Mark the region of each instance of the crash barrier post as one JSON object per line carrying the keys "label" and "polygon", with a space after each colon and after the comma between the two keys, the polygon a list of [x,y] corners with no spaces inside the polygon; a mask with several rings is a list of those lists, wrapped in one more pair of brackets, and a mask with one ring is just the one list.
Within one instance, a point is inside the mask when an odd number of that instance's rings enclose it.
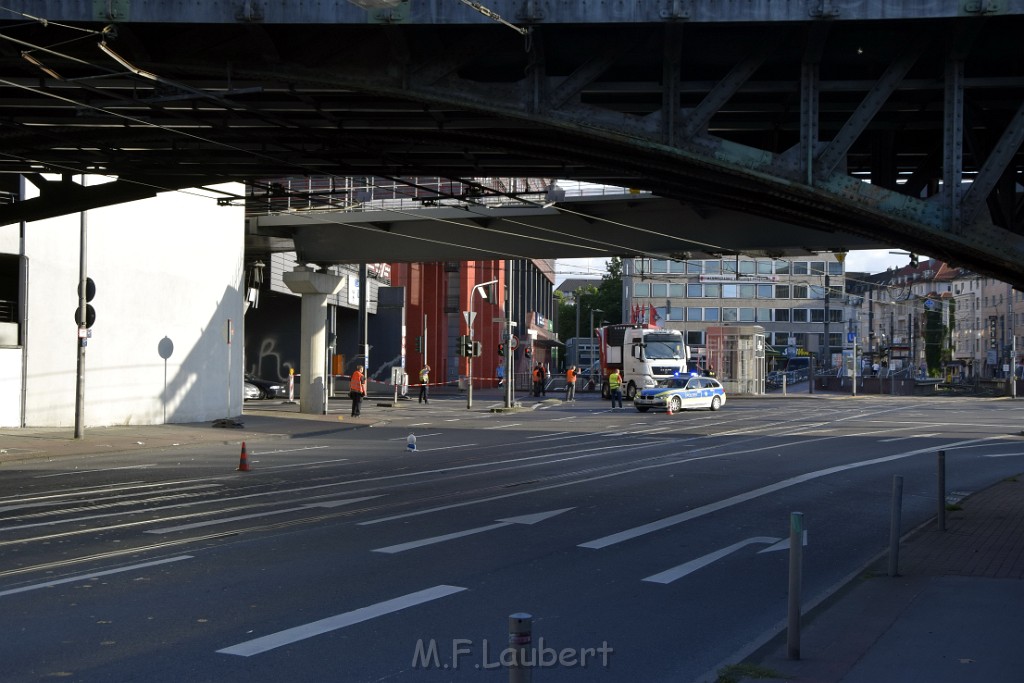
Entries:
{"label": "crash barrier post", "polygon": [[937,493],[937,525],[938,531],[943,532],[946,530],[946,521],[945,516],[946,510],[945,506],[946,502],[946,469],[945,460],[946,454],[944,450],[938,451],[937,468],[937,484],[938,488]]}
{"label": "crash barrier post", "polygon": [[893,577],[898,576],[900,534],[902,522],[901,517],[903,486],[903,476],[895,475],[893,479],[891,503],[889,548],[888,567],[888,576]]}
{"label": "crash barrier post", "polygon": [[792,512],[790,516],[790,525],[789,548],[790,552],[787,641],[788,659],[799,660],[800,655],[801,588],[802,578],[802,544],[804,532],[803,521],[803,512]]}
{"label": "crash barrier post", "polygon": [[508,625],[509,637],[508,644],[511,655],[511,663],[508,668],[509,674],[509,683],[530,683],[532,676],[532,670],[527,664],[528,660],[527,653],[532,647],[532,615],[525,613],[513,613],[508,618]]}

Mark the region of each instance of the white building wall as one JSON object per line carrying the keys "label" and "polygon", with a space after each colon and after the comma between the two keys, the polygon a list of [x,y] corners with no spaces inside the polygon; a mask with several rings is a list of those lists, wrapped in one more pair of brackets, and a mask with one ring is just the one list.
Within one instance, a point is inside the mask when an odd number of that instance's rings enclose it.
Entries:
{"label": "white building wall", "polygon": [[[88,211],[87,218],[87,272],[96,284],[96,319],[85,353],[85,426],[174,422],[193,422],[240,415],[242,402],[244,208],[217,206],[214,195],[202,189],[159,194],[156,198]],[[25,426],[73,426],[75,422],[77,335],[74,313],[78,303],[80,214],[31,223],[25,230],[25,253],[30,261],[26,322],[27,368]],[[158,350],[165,336],[173,345],[173,352],[165,362]],[[225,332],[230,320],[234,330],[233,344],[227,344]],[[241,184],[223,188],[242,195]]]}

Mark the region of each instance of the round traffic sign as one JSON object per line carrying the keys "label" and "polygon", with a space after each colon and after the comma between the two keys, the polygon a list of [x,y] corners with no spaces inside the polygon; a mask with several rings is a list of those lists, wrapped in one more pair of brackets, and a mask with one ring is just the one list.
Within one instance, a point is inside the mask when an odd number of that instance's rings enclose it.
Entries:
{"label": "round traffic sign", "polygon": [[509,343],[510,348],[513,350],[517,349],[519,345],[519,338],[515,335],[511,335]]}

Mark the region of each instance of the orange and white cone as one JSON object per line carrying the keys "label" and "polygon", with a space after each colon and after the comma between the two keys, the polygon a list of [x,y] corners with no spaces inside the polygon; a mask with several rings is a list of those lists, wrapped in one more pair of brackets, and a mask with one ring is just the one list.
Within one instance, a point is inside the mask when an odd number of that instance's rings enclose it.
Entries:
{"label": "orange and white cone", "polygon": [[247,453],[245,442],[243,441],[241,445],[240,461],[238,467],[236,471],[250,471],[250,468]]}
{"label": "orange and white cone", "polygon": [[670,402],[669,401],[667,408],[667,415],[671,416],[672,415],[673,415],[672,403]]}

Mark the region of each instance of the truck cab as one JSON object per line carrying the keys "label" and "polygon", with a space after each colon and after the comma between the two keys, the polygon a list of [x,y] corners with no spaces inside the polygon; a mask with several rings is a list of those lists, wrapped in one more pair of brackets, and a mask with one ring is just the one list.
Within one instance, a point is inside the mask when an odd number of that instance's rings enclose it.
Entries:
{"label": "truck cab", "polygon": [[689,351],[679,330],[661,329],[648,325],[612,325],[597,329],[602,369],[602,396],[609,397],[610,393],[606,379],[612,369],[618,369],[622,375],[623,393],[631,401],[640,390],[656,386],[659,380],[685,375],[688,371],[687,362]]}

